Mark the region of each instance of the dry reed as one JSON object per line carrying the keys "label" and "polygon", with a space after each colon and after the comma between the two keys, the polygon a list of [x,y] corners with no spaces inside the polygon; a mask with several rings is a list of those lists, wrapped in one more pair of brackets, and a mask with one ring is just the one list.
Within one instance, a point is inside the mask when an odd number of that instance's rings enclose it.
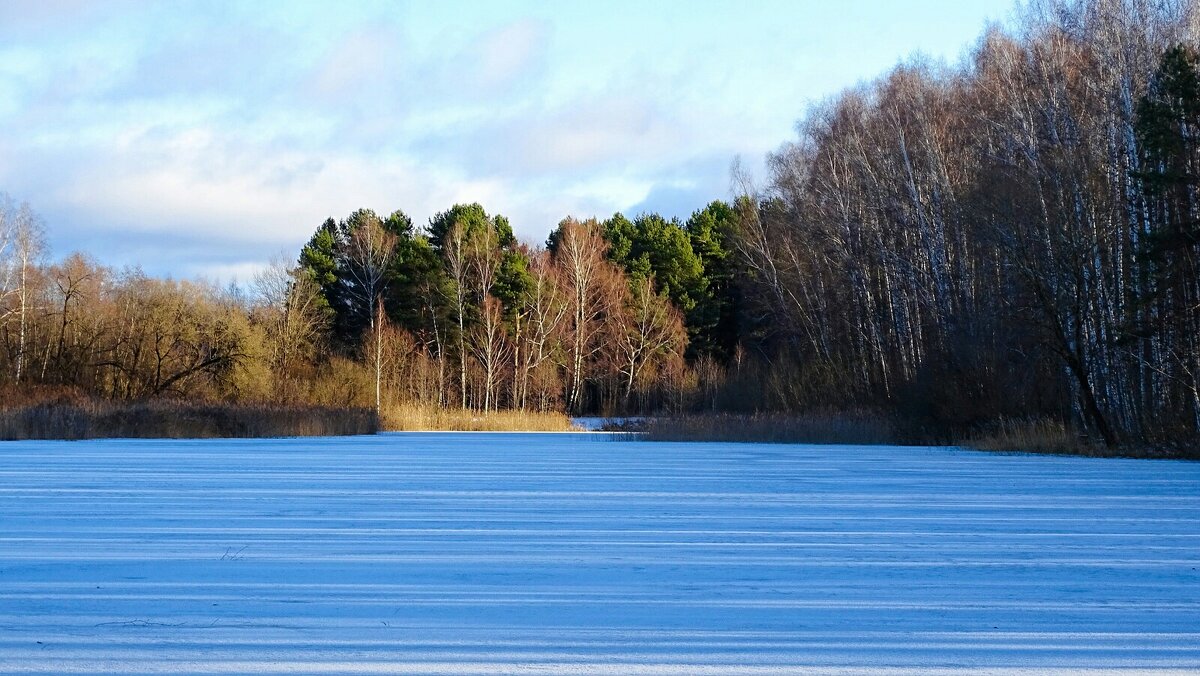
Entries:
{"label": "dry reed", "polygon": [[765,413],[743,414],[711,414],[653,418],[646,419],[640,424],[643,439],[653,441],[701,441],[835,444],[860,444],[875,445],[897,443],[898,439],[894,424],[884,415],[867,412],[820,412],[803,414]]}
{"label": "dry reed", "polygon": [[385,408],[382,417],[383,428],[390,431],[577,431],[566,414],[559,412],[543,412],[511,410],[485,412],[416,404],[397,404]]}

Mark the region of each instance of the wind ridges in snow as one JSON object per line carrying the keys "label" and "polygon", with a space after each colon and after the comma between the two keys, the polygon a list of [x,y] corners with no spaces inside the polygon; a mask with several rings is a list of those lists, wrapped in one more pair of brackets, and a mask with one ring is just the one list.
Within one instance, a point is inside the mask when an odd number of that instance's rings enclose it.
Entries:
{"label": "wind ridges in snow", "polygon": [[1196,672],[1200,663],[1200,464],[985,454],[960,449],[649,443],[592,435],[402,435],[337,439],[163,441],[25,442],[0,445],[0,673],[559,673],[662,674],[1025,673]]}

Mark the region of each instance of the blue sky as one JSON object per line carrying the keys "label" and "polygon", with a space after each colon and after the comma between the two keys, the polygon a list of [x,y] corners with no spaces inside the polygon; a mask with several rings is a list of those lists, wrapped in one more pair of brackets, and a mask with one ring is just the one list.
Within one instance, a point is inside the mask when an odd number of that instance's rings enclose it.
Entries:
{"label": "blue sky", "polygon": [[787,140],[808,106],[862,80],[875,77],[916,52],[952,62],[970,48],[989,20],[1002,21],[1011,14],[1012,0],[839,0],[775,2],[364,2],[360,3],[0,0],[0,190],[31,204],[46,220],[55,257],[80,248],[113,265],[140,264],[151,274],[245,280],[275,252],[296,250],[326,216],[340,217],[363,205],[384,213],[401,207],[418,222],[458,201],[477,201],[509,217],[521,238],[540,242],[560,218],[655,210],[680,217],[729,192],[729,166],[735,156],[755,170],[765,154]]}

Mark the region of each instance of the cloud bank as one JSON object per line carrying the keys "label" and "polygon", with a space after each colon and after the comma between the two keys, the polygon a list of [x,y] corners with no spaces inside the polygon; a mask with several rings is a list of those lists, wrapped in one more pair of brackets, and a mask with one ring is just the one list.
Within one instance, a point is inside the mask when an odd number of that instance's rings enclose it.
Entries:
{"label": "cloud bank", "polygon": [[[594,8],[568,3],[327,4],[54,2],[0,4],[0,160],[0,189],[29,202],[47,218],[56,255],[82,247],[112,265],[141,264],[152,274],[230,276],[248,274],[277,250],[295,250],[322,220],[364,206],[387,212],[400,207],[420,222],[457,201],[475,201],[510,217],[519,236],[537,243],[562,216],[657,210],[679,217],[728,192],[728,167],[735,155],[756,159],[791,135],[791,126],[811,102],[864,77],[871,77],[916,49],[951,58],[978,33],[986,17],[1002,15],[1008,0],[905,7],[904,21],[925,16],[931,24],[902,39],[879,27],[898,20],[887,4],[866,2],[843,14],[801,3],[699,4],[616,3]],[[869,49],[846,38],[864,30],[879,37]]]}

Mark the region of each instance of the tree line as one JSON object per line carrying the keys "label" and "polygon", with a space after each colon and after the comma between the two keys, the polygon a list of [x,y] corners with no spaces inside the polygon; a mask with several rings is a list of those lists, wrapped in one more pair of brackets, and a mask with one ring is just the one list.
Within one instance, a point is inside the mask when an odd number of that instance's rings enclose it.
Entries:
{"label": "tree line", "polygon": [[841,405],[878,404],[945,426],[970,426],[995,417],[1052,417],[1071,421],[1090,438],[1111,445],[1195,439],[1200,428],[1200,235],[1197,175],[1200,92],[1197,3],[1171,0],[1036,0],[1022,6],[1011,29],[989,28],[970,55],[953,67],[916,59],[867,84],[850,89],[812,109],[798,124],[798,137],[771,156],[771,181],[741,205],[739,251],[753,273],[756,330],[794,366],[780,405],[805,407],[820,399]]}
{"label": "tree line", "polygon": [[21,389],[56,387],[104,399],[136,401],[153,398],[370,406],[382,411],[401,403],[485,411],[508,409],[571,412],[677,410],[690,404],[695,379],[692,362],[723,359],[737,339],[723,282],[709,283],[705,256],[730,257],[733,209],[718,200],[684,222],[647,213],[630,220],[619,214],[605,221],[564,219],[541,247],[517,242],[507,219],[476,204],[457,204],[418,228],[401,210],[382,217],[367,208],[320,225],[296,258],[278,257],[245,287],[151,278],[137,269],[113,270],[80,253],[54,263],[46,260],[44,225],[30,207],[5,198],[0,207],[0,263],[3,267],[0,379],[14,400]]}
{"label": "tree line", "polygon": [[[303,326],[329,326],[329,350],[348,356],[357,355],[373,374],[375,399],[381,406],[386,396],[405,401],[483,411],[503,409],[564,410],[571,412],[673,410],[689,404],[696,361],[727,361],[736,339],[727,284],[709,278],[718,267],[704,256],[730,257],[734,211],[718,200],[683,222],[645,213],[631,220],[618,213],[604,221],[567,218],[558,224],[543,247],[518,243],[505,216],[489,213],[479,204],[461,204],[435,215],[424,228],[417,228],[401,210],[382,217],[366,209],[323,223],[301,251],[296,268],[276,270],[277,287],[291,298],[279,297],[276,307],[304,307]],[[307,347],[309,363],[322,346],[310,344],[287,349],[297,356]]]}
{"label": "tree line", "polygon": [[113,271],[80,254],[50,265],[43,260],[39,220],[29,207],[0,204],[0,380],[64,386],[115,399],[171,396],[390,406],[406,402],[484,412],[505,409],[588,412],[873,410],[904,420],[914,438],[947,438],[1001,420],[1058,420],[1107,445],[1176,443],[1200,437],[1200,57],[1197,53],[1200,9],[1184,0],[1035,0],[1020,7],[1009,27],[990,27],[960,63],[944,64],[916,58],[814,106],[797,124],[797,137],[769,156],[767,182],[758,185],[735,166],[733,199],[714,201],[682,221],[652,213],[560,222],[542,246],[518,242],[508,219],[477,204],[457,204],[419,226],[400,210],[384,215],[365,209],[322,223],[296,257],[275,261],[244,290],[151,279],[135,270]]}

